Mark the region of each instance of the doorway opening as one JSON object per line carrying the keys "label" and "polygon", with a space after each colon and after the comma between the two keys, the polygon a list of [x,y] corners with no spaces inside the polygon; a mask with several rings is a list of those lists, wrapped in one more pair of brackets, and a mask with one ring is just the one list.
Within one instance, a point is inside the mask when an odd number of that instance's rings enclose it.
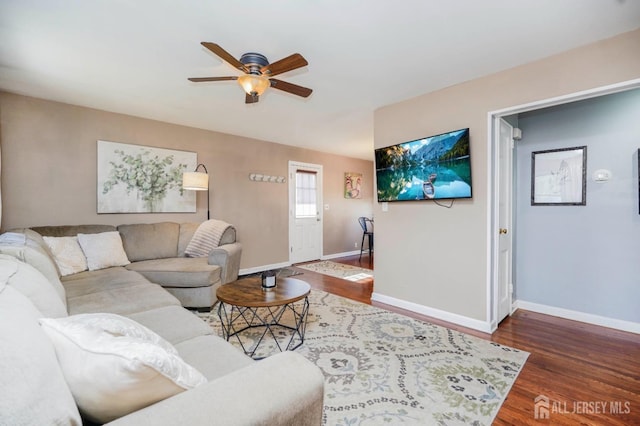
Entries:
{"label": "doorway opening", "polygon": [[[488,234],[487,297],[487,314],[492,332],[496,330],[505,306],[504,293],[504,270],[512,270],[514,259],[512,252],[504,256],[504,242],[500,237],[505,235],[503,226],[505,215],[510,215],[512,223],[518,219],[513,214],[514,210],[512,188],[507,195],[503,194],[505,179],[509,179],[509,187],[513,188],[513,164],[506,166],[500,156],[505,148],[506,139],[500,137],[501,121],[505,118],[522,113],[616,93],[640,88],[640,79],[614,84],[554,98],[547,99],[494,111],[488,113],[488,186],[488,207],[489,211],[487,229]],[[510,311],[514,309],[513,300],[511,294],[517,283],[509,283]],[[511,231],[510,240],[515,237]]]}

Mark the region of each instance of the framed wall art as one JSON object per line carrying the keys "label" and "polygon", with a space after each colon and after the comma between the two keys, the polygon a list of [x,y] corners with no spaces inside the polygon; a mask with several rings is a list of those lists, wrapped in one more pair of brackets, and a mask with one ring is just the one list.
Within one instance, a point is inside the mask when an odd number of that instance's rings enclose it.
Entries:
{"label": "framed wall art", "polygon": [[182,189],[182,172],[195,170],[197,162],[197,153],[191,152],[104,141],[97,141],[97,213],[165,213],[196,212],[196,192]]}
{"label": "framed wall art", "polygon": [[361,190],[362,186],[362,173],[356,173],[347,172],[345,175],[345,182],[344,197],[348,199],[358,199],[362,198]]}
{"label": "framed wall art", "polygon": [[532,152],[531,163],[531,206],[571,205],[575,206],[586,205],[586,180],[587,146],[575,147]]}

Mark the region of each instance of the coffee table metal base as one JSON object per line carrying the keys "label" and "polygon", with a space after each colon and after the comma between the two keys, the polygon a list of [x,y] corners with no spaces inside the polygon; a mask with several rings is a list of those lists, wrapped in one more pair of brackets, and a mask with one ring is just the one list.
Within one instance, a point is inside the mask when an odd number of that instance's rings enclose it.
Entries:
{"label": "coffee table metal base", "polygon": [[[228,342],[233,337],[235,337],[245,353],[254,359],[260,359],[265,357],[256,355],[257,350],[265,340],[273,340],[279,351],[288,350],[294,350],[303,344],[309,307],[308,296],[302,300],[278,306],[264,307],[247,307],[228,304],[220,301],[218,308],[218,315],[221,321],[223,336]],[[257,342],[247,348],[240,335],[244,332],[255,328],[263,328],[262,333],[258,335]],[[278,336],[283,329],[290,332],[291,336],[283,342],[278,342]],[[287,317],[287,321],[283,323],[283,318],[287,312],[291,313]]]}

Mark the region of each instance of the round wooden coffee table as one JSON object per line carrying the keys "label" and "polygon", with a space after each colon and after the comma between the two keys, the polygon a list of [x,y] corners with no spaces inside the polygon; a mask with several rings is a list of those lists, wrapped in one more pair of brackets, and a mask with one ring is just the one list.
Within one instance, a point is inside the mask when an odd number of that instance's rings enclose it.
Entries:
{"label": "round wooden coffee table", "polygon": [[[291,278],[277,278],[275,287],[271,289],[262,289],[260,277],[251,277],[238,280],[218,288],[216,294],[219,301],[218,314],[222,324],[223,336],[227,341],[233,336],[237,339],[245,353],[255,359],[263,358],[257,352],[258,348],[267,340],[273,341],[278,350],[293,350],[299,347],[303,343],[309,307],[308,296],[310,292],[309,284],[299,279]],[[250,343],[242,339],[244,333],[253,329],[263,329],[259,333],[252,335],[253,339],[249,339]],[[291,334],[286,336],[283,342],[283,333]]]}

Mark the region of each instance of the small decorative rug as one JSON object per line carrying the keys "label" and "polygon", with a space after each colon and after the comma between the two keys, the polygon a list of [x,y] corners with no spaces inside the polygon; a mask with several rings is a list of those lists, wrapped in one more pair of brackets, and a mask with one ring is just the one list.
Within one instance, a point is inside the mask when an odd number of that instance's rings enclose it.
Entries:
{"label": "small decorative rug", "polygon": [[[309,297],[310,306],[304,343],[296,351],[316,364],[325,374],[325,390],[323,424],[332,426],[397,425],[490,425],[498,412],[529,354],[515,349],[348,299],[313,289]],[[199,314],[221,336],[221,328],[216,308],[210,313]],[[274,343],[264,341],[259,348],[259,355],[268,356],[278,351]],[[261,333],[259,329],[246,330],[244,338],[256,341]],[[276,338],[288,341],[290,334],[284,332]],[[229,342],[239,347],[239,343],[233,338]]]}
{"label": "small decorative rug", "polygon": [[315,272],[340,278],[351,281],[358,281],[360,280],[374,277],[374,270],[328,261],[320,261],[313,263],[296,265],[296,267],[308,270]]}
{"label": "small decorative rug", "polygon": [[[280,278],[296,276],[304,273],[290,268],[278,268],[280,269],[275,269],[274,272],[276,272],[276,276]],[[257,273],[246,274],[239,277],[240,278],[245,278],[254,276],[258,276],[262,274],[262,272],[255,272]]]}
{"label": "small decorative rug", "polygon": [[280,278],[289,277],[300,275],[304,274],[303,273],[289,268],[282,268],[277,270],[276,276]]}

